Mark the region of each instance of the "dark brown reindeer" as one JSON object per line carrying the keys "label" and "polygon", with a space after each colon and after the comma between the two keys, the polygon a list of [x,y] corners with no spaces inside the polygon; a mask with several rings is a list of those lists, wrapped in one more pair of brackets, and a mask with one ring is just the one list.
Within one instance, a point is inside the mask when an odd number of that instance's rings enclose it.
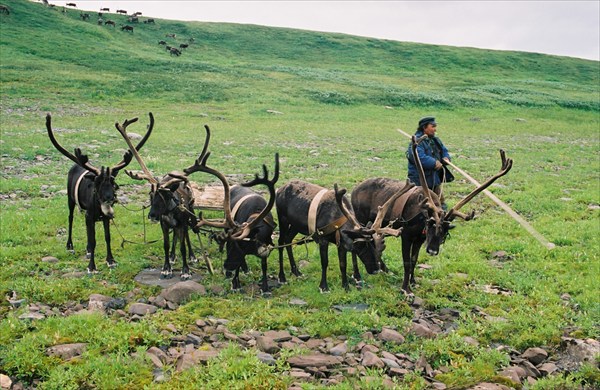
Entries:
{"label": "dark brown reindeer", "polygon": [[112,20],[106,20],[105,22],[104,20],[104,25],[111,25],[112,27],[116,27],[116,23]]}
{"label": "dark brown reindeer", "polygon": [[[89,258],[88,273],[97,273],[95,262],[95,249],[96,245],[95,232],[95,223],[99,221],[103,223],[107,252],[106,261],[109,267],[113,268],[116,264],[111,251],[109,222],[114,216],[113,206],[116,201],[115,193],[118,188],[115,178],[119,172],[131,162],[132,156],[130,152],[125,153],[123,160],[111,168],[103,166],[99,169],[90,164],[87,155],[82,154],[80,149],[76,147],[74,156],[59,144],[54,135],[51,125],[51,117],[49,113],[46,117],[46,127],[50,140],[56,149],[75,163],[69,171],[67,185],[69,214],[68,221],[68,237],[66,247],[68,251],[73,251],[72,234],[73,217],[75,206],[85,211],[87,238],[87,254]],[[153,127],[153,120],[151,116],[147,132],[135,148],[135,150],[141,149],[150,135]],[[137,118],[125,121],[121,126],[126,127],[137,121]]]}
{"label": "dark brown reindeer", "polygon": [[[458,211],[478,194],[491,185],[494,181],[508,173],[512,167],[512,159],[507,159],[504,151],[500,150],[502,164],[500,171],[457,203],[452,209],[446,212],[442,209],[438,196],[426,187],[418,186],[396,200],[384,217],[384,224],[390,224],[395,228],[402,228],[402,252],[404,271],[402,290],[411,295],[415,282],[414,271],[417,263],[420,249],[424,242],[427,253],[434,256],[439,253],[440,248],[452,227],[451,222],[457,217],[467,221],[474,218],[474,211],[467,215]],[[357,219],[362,223],[376,220],[377,206],[382,204],[394,194],[406,187],[406,182],[387,178],[376,178],[366,180],[359,184],[352,193],[352,204],[355,210]],[[422,166],[416,152],[417,145],[422,140],[417,140],[413,137],[412,148],[413,154],[419,173],[421,183],[426,183]],[[385,247],[383,237],[375,237],[376,243],[380,257]]]}
{"label": "dark brown reindeer", "polygon": [[80,18],[85,21],[85,20],[89,20],[90,18],[90,17],[89,13],[80,13]]}
{"label": "dark brown reindeer", "polygon": [[0,13],[8,15],[10,15],[10,11],[9,7],[3,4],[0,4]]}
{"label": "dark brown reindeer", "polygon": [[78,6],[74,3],[66,3],[65,6],[76,7]]}
{"label": "dark brown reindeer", "polygon": [[150,18],[145,20],[142,22],[145,24],[155,24],[155,20],[152,18]]}
{"label": "dark brown reindeer", "polygon": [[[319,246],[322,272],[319,287],[321,292],[329,291],[326,274],[328,265],[328,243],[334,243],[338,249],[338,255],[343,287],[348,290],[349,285],[346,273],[347,259],[347,253],[356,254],[364,264],[368,273],[372,274],[379,270],[375,248],[373,244],[373,233],[398,235],[399,231],[382,227],[381,223],[383,218],[377,218],[378,223],[371,226],[361,225],[355,217],[352,207],[344,196],[346,189],[338,191],[337,184],[332,191],[307,182],[294,180],[279,188],[276,198],[276,208],[280,226],[279,249],[279,256],[280,268],[279,281],[285,283],[285,275],[283,271],[283,252],[284,246],[287,251],[292,273],[297,276],[301,275],[294,260],[291,244],[295,236],[299,233],[311,237]],[[353,260],[354,278],[360,280],[357,264]],[[389,203],[381,209],[381,214],[385,213]]]}
{"label": "dark brown reindeer", "polygon": [[117,12],[115,13],[124,14],[125,14],[126,16],[127,12],[128,11],[120,9],[115,11]]}
{"label": "dark brown reindeer", "polygon": [[110,9],[108,8],[100,8],[100,11],[102,12],[106,11],[104,12],[110,12]]}
{"label": "dark brown reindeer", "polygon": [[[224,265],[227,274],[233,273],[232,288],[236,290],[241,288],[239,277],[240,268],[247,268],[245,257],[253,254],[261,259],[262,278],[260,284],[262,293],[268,293],[267,259],[273,247],[272,235],[276,226],[271,211],[275,201],[275,185],[279,176],[279,155],[275,153],[275,168],[273,178],[269,179],[268,169],[263,164],[263,176],[255,175],[255,179],[249,182],[231,187],[225,176],[218,171],[206,165],[207,159],[211,155],[204,150],[194,165],[184,170],[188,174],[195,172],[203,172],[216,176],[224,186],[224,200],[223,207],[225,218],[217,221],[201,219],[197,227],[208,226],[223,229],[223,233],[219,235],[219,241],[225,244],[227,256]],[[265,185],[270,193],[268,202],[260,195],[249,188],[260,184]],[[210,130],[206,125],[207,140],[210,136]]]}
{"label": "dark brown reindeer", "polygon": [[[190,261],[194,260],[188,229],[191,226],[195,228],[197,221],[193,209],[194,202],[193,191],[187,178],[187,174],[175,171],[166,175],[159,181],[149,170],[132,144],[124,127],[116,123],[115,126],[124,139],[142,169],[142,173],[136,173],[126,170],[125,173],[132,178],[138,180],[147,180],[151,186],[150,196],[151,208],[147,217],[154,222],[160,222],[163,237],[164,263],[160,278],[172,278],[172,268],[171,264],[175,258],[175,245],[179,241],[182,260],[182,269],[180,279],[186,280],[191,278],[188,262],[188,256]],[[173,231],[172,247],[170,247],[170,230]],[[203,149],[207,150],[208,138]]]}
{"label": "dark brown reindeer", "polygon": [[169,49],[170,55],[180,56],[182,53],[179,49],[172,47],[170,48]]}
{"label": "dark brown reindeer", "polygon": [[125,31],[133,33],[134,29],[132,26],[126,25],[122,25],[121,28],[122,31]]}

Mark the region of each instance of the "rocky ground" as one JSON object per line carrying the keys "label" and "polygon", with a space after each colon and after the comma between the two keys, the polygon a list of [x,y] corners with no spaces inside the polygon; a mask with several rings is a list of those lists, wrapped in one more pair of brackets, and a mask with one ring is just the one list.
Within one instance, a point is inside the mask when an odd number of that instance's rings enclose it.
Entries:
{"label": "rocky ground", "polygon": [[[294,327],[284,330],[252,331],[236,334],[228,329],[228,319],[211,317],[198,319],[184,330],[170,324],[164,331],[170,342],[164,345],[150,348],[145,353],[154,366],[154,382],[168,381],[166,366],[174,367],[177,373],[199,364],[204,364],[218,355],[220,350],[235,342],[244,348],[255,350],[258,359],[268,365],[274,365],[282,350],[298,348],[306,349],[308,353],[287,358],[290,369],[287,374],[295,379],[290,389],[300,389],[301,384],[307,382],[324,386],[337,384],[353,376],[361,376],[366,381],[375,380],[369,377],[367,368],[377,368],[385,371],[384,384],[390,388],[394,386],[392,379],[414,372],[425,378],[433,389],[446,389],[446,384],[436,380],[436,375],[448,371],[447,367],[432,368],[423,355],[416,360],[408,356],[388,351],[387,347],[403,343],[406,335],[411,334],[417,337],[430,338],[452,331],[460,313],[453,309],[444,309],[434,312],[424,309],[422,300],[416,297],[412,305],[414,313],[411,325],[405,329],[384,328],[363,333],[361,342],[349,344],[345,335],[323,338],[315,338]],[[117,298],[96,294],[91,295],[87,303],[73,303],[60,307],[51,307],[42,303],[28,304],[26,313],[21,315],[20,319],[35,321],[51,316],[67,316],[96,311],[131,321],[138,321],[147,316],[151,316],[159,310],[174,310],[192,295],[223,294],[222,287],[206,287],[194,280],[179,282],[173,279],[172,285],[166,285],[158,296],[132,301],[137,292],[132,292],[125,298]],[[539,378],[550,375],[560,375],[577,370],[583,362],[592,361],[600,352],[600,344],[597,340],[563,337],[560,349],[552,350],[541,347],[518,351],[506,346],[495,347],[509,353],[511,360],[510,365],[497,374],[505,379],[504,384],[490,383],[481,383],[472,388],[481,390],[510,389],[506,384],[511,384],[515,388],[534,383]],[[79,355],[87,348],[85,343],[54,345],[46,350],[47,355],[57,356],[66,361]],[[25,389],[29,387],[0,374],[1,389]],[[365,310],[365,305],[345,305],[332,307],[336,310]],[[13,295],[6,298],[13,307],[25,306],[26,302]],[[300,299],[291,299],[290,305],[307,305]],[[466,342],[478,345],[477,340],[465,336]],[[139,280],[152,279],[147,275],[140,275]]]}

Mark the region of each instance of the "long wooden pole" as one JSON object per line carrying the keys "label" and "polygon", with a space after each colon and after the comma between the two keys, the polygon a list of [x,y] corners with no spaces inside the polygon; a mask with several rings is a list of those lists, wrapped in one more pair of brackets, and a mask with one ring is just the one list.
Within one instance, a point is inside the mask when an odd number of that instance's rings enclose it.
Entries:
{"label": "long wooden pole", "polygon": [[[522,217],[509,207],[509,206],[486,189],[486,190],[481,191],[499,206],[503,209],[535,238],[547,249],[554,249],[556,245],[550,242],[541,234],[537,231]],[[476,186],[482,185],[466,172],[449,161],[448,164]],[[397,129],[397,131],[409,138],[412,138],[412,136],[400,129]]]}

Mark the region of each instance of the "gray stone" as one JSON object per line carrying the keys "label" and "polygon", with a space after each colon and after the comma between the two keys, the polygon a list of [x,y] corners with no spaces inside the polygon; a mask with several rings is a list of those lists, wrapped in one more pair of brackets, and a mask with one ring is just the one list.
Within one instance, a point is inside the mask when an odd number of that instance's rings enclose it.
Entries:
{"label": "gray stone", "polygon": [[131,305],[130,306],[128,310],[129,314],[141,316],[143,316],[147,314],[151,314],[155,313],[158,309],[156,306],[148,304],[142,303],[135,303]]}
{"label": "gray stone", "polygon": [[312,354],[296,356],[288,358],[288,363],[293,367],[305,368],[306,367],[319,367],[323,366],[330,367],[338,365],[342,362],[341,358],[329,355],[317,353]]}
{"label": "gray stone", "polygon": [[80,355],[83,353],[87,345],[86,343],[72,343],[70,344],[66,344],[56,345],[52,347],[47,348],[46,353],[49,356],[55,356],[59,357],[64,360],[68,360]]}
{"label": "gray stone", "polygon": [[519,364],[520,367],[524,369],[527,375],[532,377],[537,378],[541,376],[541,374],[537,368],[530,362],[527,360],[525,360],[520,363]]}
{"label": "gray stone", "polygon": [[280,348],[277,344],[272,338],[265,336],[260,336],[256,338],[256,345],[259,350],[266,353],[273,354],[279,352]]}
{"label": "gray stone", "polygon": [[366,351],[362,354],[362,358],[361,363],[364,367],[369,368],[383,368],[385,367],[385,363],[376,355],[372,352],[368,351]]}
{"label": "gray stone", "polygon": [[105,312],[106,306],[108,302],[112,299],[111,297],[100,294],[91,294],[89,298],[88,305],[88,310],[93,311]]}
{"label": "gray stone", "polygon": [[19,319],[34,320],[40,320],[45,318],[45,315],[39,312],[35,311],[31,311],[23,314],[19,316]]}
{"label": "gray stone", "polygon": [[378,338],[383,341],[392,343],[396,344],[400,344],[404,343],[405,339],[400,333],[394,330],[387,328],[383,328],[381,332],[380,334],[379,332]]}
{"label": "gray stone", "polygon": [[270,354],[263,352],[258,352],[257,354],[257,358],[263,363],[272,366],[276,365],[276,359]]}
{"label": "gray stone", "polygon": [[347,344],[344,342],[338,344],[329,350],[329,353],[334,356],[341,356],[347,353]]}
{"label": "gray stone", "polygon": [[266,332],[263,335],[272,339],[276,342],[281,342],[288,341],[292,339],[292,336],[286,331],[278,331],[270,330]]}
{"label": "gray stone", "polygon": [[304,306],[308,303],[303,300],[296,298],[293,299],[292,298],[289,302],[290,305],[300,306]]}
{"label": "gray stone", "polygon": [[160,295],[168,301],[178,304],[180,304],[188,299],[192,294],[201,295],[206,295],[206,290],[204,286],[192,280],[187,280],[189,281],[179,282],[170,287],[166,288]]}
{"label": "gray stone", "polygon": [[558,368],[555,363],[548,362],[539,366],[538,369],[542,376],[547,376],[553,374]]}
{"label": "gray stone", "polygon": [[532,364],[537,365],[541,363],[548,357],[548,354],[544,349],[536,347],[534,348],[529,348],[520,356],[530,361]]}
{"label": "gray stone", "polygon": [[46,256],[41,259],[42,262],[55,263],[59,261],[58,258],[51,256]]}
{"label": "gray stone", "polygon": [[3,389],[10,389],[12,385],[12,380],[7,375],[1,374],[0,375],[0,388]]}
{"label": "gray stone", "polygon": [[[169,358],[167,354],[159,348],[157,347],[150,347],[146,352],[147,354],[152,360],[155,365],[160,368],[163,365],[168,363],[170,359]],[[155,363],[157,362],[161,364],[160,365]]]}
{"label": "gray stone", "polygon": [[397,360],[385,358],[381,358],[381,359],[388,368],[400,368],[400,365],[395,361]]}
{"label": "gray stone", "polygon": [[512,390],[509,387],[501,384],[482,382],[471,388],[468,390]]}
{"label": "gray stone", "polygon": [[427,338],[434,338],[437,334],[430,329],[430,328],[423,324],[419,323],[412,323],[411,330],[409,331],[417,336]]}

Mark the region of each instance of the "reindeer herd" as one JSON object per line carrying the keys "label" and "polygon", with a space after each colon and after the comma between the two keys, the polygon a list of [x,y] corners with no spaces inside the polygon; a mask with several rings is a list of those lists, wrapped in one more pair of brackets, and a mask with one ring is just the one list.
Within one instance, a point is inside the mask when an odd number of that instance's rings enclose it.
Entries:
{"label": "reindeer herd", "polygon": [[[276,247],[279,255],[279,283],[286,283],[284,268],[284,249],[287,253],[292,275],[301,276],[293,255],[293,246],[301,242],[314,241],[319,247],[321,269],[320,292],[327,292],[328,246],[336,245],[343,288],[348,289],[350,285],[346,271],[348,253],[352,256],[352,277],[357,284],[361,279],[357,258],[361,260],[369,274],[387,270],[383,257],[386,236],[401,237],[404,270],[403,291],[410,294],[415,283],[414,272],[420,249],[424,244],[428,254],[437,255],[456,216],[467,221],[473,219],[475,213],[463,214],[458,210],[499,178],[511,171],[512,163],[501,149],[501,170],[469,194],[447,212],[442,209],[438,196],[428,188],[389,178],[370,178],[357,185],[348,201],[345,189],[339,189],[337,183],[330,189],[300,180],[292,180],[276,189],[280,171],[279,154],[275,153],[275,162],[272,177],[266,166],[262,165],[262,175],[256,174],[254,179],[240,185],[231,185],[224,174],[207,164],[209,157],[210,128],[206,126],[204,144],[198,158],[181,172],[172,171],[159,178],[150,172],[139,153],[154,129],[154,116],[149,112],[149,123],[142,139],[134,147],[126,130],[137,118],[114,124],[129,149],[115,166],[97,168],[91,164],[87,155],[78,148],[72,154],[62,147],[54,135],[50,113],[46,118],[46,128],[51,142],[56,149],[75,163],[69,172],[67,181],[69,216],[67,250],[73,251],[72,233],[73,213],[76,205],[85,213],[87,240],[88,273],[96,273],[95,256],[95,224],[102,220],[107,248],[106,262],[109,268],[116,266],[110,244],[110,222],[113,218],[118,187],[114,178],[136,158],[142,172],[124,171],[132,179],[147,181],[150,185],[150,220],[160,223],[163,236],[164,262],[160,278],[173,277],[172,265],[178,243],[182,262],[180,278],[184,280],[192,278],[188,262],[195,260],[188,230],[198,233],[201,228],[209,229],[227,253],[223,266],[227,275],[232,277],[232,289],[240,289],[239,269],[247,270],[246,256],[253,255],[261,259],[262,278],[259,285],[263,293],[268,293],[267,258]],[[199,172],[215,176],[223,186],[223,219],[205,219],[201,212],[197,215],[194,207],[195,201],[189,176]],[[412,138],[412,150],[422,183],[426,182],[416,148],[423,139]],[[268,191],[268,200],[251,188],[264,185]],[[273,242],[277,225],[272,213],[273,206],[276,210],[279,232],[277,246]],[[293,241],[298,234],[304,235],[304,239]]]}

